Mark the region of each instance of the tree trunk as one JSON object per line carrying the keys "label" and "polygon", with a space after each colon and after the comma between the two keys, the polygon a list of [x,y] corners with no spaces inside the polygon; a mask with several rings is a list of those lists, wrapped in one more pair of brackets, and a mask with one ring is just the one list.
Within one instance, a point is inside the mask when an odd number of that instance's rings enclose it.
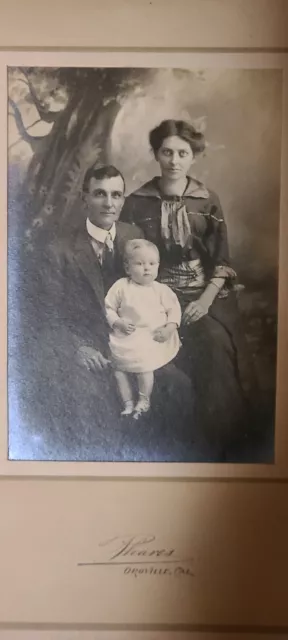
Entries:
{"label": "tree trunk", "polygon": [[[35,155],[32,160],[28,171],[25,190],[29,198],[29,219],[28,223],[35,227],[34,237],[37,241],[37,231],[45,232],[51,227],[61,229],[63,223],[67,227],[67,219],[73,228],[77,222],[74,215],[79,209],[84,174],[88,167],[98,160],[100,164],[108,163],[108,153],[107,149],[110,133],[116,116],[120,108],[119,104],[115,99],[103,107],[102,100],[95,104],[87,92],[87,96],[78,99],[74,96],[47,138],[47,144],[45,154],[41,157]],[[70,132],[68,128],[73,115],[76,123]]]}
{"label": "tree trunk", "polygon": [[53,233],[65,226],[65,233],[69,232],[70,222],[74,227],[81,203],[83,178],[87,168],[96,162],[103,164],[111,163],[110,135],[116,116],[121,107],[119,97],[123,91],[128,92],[139,82],[142,71],[136,72],[130,69],[72,69],[67,69],[60,80],[69,87],[70,98],[67,105],[57,118],[49,134],[43,138],[43,146],[34,154],[29,167],[22,194],[20,207],[28,228],[26,236],[30,245],[36,242],[39,234],[44,237],[53,228]]}

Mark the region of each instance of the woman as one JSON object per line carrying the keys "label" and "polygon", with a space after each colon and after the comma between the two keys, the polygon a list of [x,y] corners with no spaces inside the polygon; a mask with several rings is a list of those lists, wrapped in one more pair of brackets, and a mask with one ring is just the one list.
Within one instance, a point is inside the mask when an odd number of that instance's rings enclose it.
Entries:
{"label": "woman", "polygon": [[231,444],[247,430],[247,407],[244,390],[250,383],[250,363],[247,357],[245,339],[242,331],[233,284],[236,275],[230,264],[227,237],[227,230],[218,196],[188,173],[195,159],[205,148],[204,136],[184,121],[166,120],[150,132],[150,143],[161,170],[161,176],[154,178],[128,197],[122,211],[122,219],[141,227],[146,238],[158,246],[161,258],[159,280],[172,288],[178,297],[183,312],[181,334],[183,347],[178,358],[178,365],[189,374],[194,386],[196,401],[196,415],[199,434],[208,448],[206,455],[223,460]]}

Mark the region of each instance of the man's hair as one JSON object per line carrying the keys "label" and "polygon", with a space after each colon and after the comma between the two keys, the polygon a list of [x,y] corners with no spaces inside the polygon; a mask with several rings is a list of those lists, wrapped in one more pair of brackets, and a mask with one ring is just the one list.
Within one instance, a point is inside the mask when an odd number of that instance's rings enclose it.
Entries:
{"label": "man's hair", "polygon": [[97,180],[101,180],[105,178],[110,178],[119,177],[123,180],[124,190],[125,193],[125,181],[123,176],[121,172],[117,168],[112,165],[103,165],[101,166],[97,165],[93,165],[86,171],[83,182],[83,186],[82,188],[85,193],[89,192],[89,185],[92,178],[94,178]]}
{"label": "man's hair", "polygon": [[146,248],[153,249],[159,258],[159,251],[156,245],[149,241],[145,239],[141,239],[136,239],[128,240],[126,244],[125,243],[124,254],[124,262],[126,265],[129,261],[129,260],[137,250]]}

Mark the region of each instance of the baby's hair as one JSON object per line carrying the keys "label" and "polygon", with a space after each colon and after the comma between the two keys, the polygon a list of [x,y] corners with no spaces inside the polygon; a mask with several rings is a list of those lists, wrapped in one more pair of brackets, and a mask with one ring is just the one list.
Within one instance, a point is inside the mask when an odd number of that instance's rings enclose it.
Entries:
{"label": "baby's hair", "polygon": [[126,242],[124,253],[124,264],[127,265],[129,261],[133,256],[133,255],[137,250],[146,248],[153,249],[157,255],[159,260],[159,252],[157,246],[151,242],[145,239],[133,239]]}

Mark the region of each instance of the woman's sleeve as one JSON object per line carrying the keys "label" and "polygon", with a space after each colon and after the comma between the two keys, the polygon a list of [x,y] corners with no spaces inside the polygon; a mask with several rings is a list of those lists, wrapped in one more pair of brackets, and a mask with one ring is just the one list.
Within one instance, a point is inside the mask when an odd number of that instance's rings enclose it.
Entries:
{"label": "woman's sleeve", "polygon": [[122,289],[119,282],[115,282],[109,290],[106,296],[105,301],[106,316],[109,324],[112,329],[115,321],[119,319],[118,312],[121,304],[122,296]]}
{"label": "woman's sleeve", "polygon": [[181,323],[181,308],[177,297],[175,293],[166,285],[162,285],[163,289],[162,290],[162,303],[166,312],[167,316],[167,323],[175,323],[179,327]]}
{"label": "woman's sleeve", "polygon": [[228,243],[227,228],[222,209],[218,196],[214,193],[211,196],[210,218],[213,231],[210,244],[208,248],[211,259],[211,275],[210,280],[221,278],[225,279],[227,285],[236,278],[236,273],[231,266]]}

